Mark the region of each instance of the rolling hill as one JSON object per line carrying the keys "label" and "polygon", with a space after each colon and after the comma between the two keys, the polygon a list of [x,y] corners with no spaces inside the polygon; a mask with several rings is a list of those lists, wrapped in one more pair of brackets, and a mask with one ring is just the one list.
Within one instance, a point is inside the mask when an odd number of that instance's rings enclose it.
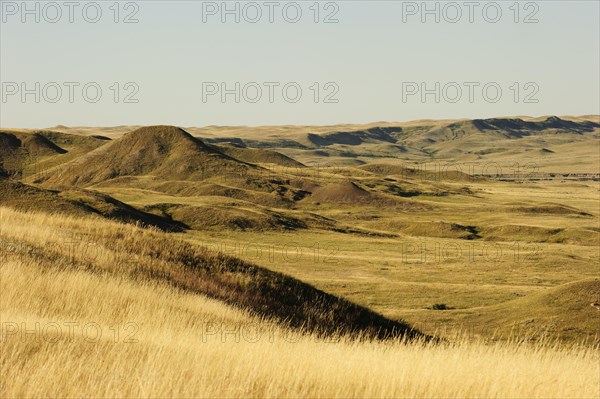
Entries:
{"label": "rolling hill", "polygon": [[133,176],[147,176],[175,180],[203,180],[213,176],[233,174],[243,174],[256,167],[233,158],[202,142],[180,128],[169,126],[153,126],[138,129],[97,149],[55,171],[49,171],[48,175],[41,178],[38,183],[87,186],[117,178]]}
{"label": "rolling hill", "polygon": [[540,292],[480,310],[475,309],[463,318],[463,324],[474,326],[476,333],[488,336],[494,333],[500,336],[516,336],[533,340],[545,338],[559,338],[565,341],[575,341],[584,337],[591,342],[598,342],[600,338],[600,311],[591,304],[600,302],[600,279],[589,279],[566,284],[542,290]]}
{"label": "rolling hill", "polygon": [[[50,215],[37,211],[22,212],[0,206],[0,214],[6,226],[22,226],[14,229],[0,229],[0,245],[11,244],[11,249],[0,259],[5,262],[16,257],[38,262],[57,271],[82,270],[140,284],[159,284],[190,294],[207,297],[275,323],[285,328],[327,336],[345,335],[380,340],[403,338],[410,339],[420,338],[430,340],[429,336],[422,334],[401,321],[388,319],[368,309],[327,293],[296,279],[185,241],[175,235],[111,221],[69,216],[64,214]],[[78,245],[93,244],[97,250],[93,260],[78,251],[65,247],[66,237],[77,235],[83,242]],[[44,251],[54,242],[52,251]]]}
{"label": "rolling hill", "polygon": [[151,226],[167,231],[182,231],[187,228],[185,224],[139,210],[107,195],[92,191],[75,188],[63,191],[45,189],[5,179],[0,179],[0,206],[6,206],[23,211],[43,211],[49,213],[70,215],[84,217],[92,215],[127,223]]}
{"label": "rolling hill", "polygon": [[[403,124],[386,123],[316,127],[205,128],[184,130],[173,126],[81,130],[86,135],[70,134],[80,130],[62,128],[58,131],[7,131],[0,136],[2,160],[22,156],[21,148],[30,147],[45,155],[35,163],[40,172],[17,183],[20,176],[0,171],[13,194],[3,196],[2,204],[22,210],[60,211],[79,216],[91,213],[108,218],[160,227],[165,230],[182,230],[199,241],[236,239],[240,243],[271,240],[285,248],[289,242],[303,242],[305,258],[294,264],[272,262],[264,266],[293,275],[323,288],[394,317],[415,314],[439,300],[460,311],[500,303],[523,293],[531,294],[540,281],[548,287],[591,276],[588,263],[596,257],[592,250],[598,241],[596,187],[593,179],[574,173],[570,184],[562,181],[570,172],[591,169],[598,160],[598,123],[592,118],[525,117],[472,120],[417,121]],[[489,176],[473,176],[468,168],[439,171],[438,163],[446,160],[453,162],[540,162],[539,167],[563,169],[568,162],[568,170],[542,181],[512,182]],[[353,243],[346,253],[331,251],[358,279],[336,283],[346,271],[329,264],[314,264],[322,247],[331,249],[328,239],[340,246]],[[429,259],[422,272],[405,268],[403,248],[424,248],[422,259]],[[401,274],[418,293],[408,297],[394,289]],[[429,279],[434,278],[470,287],[462,293],[451,285],[431,289]],[[535,262],[524,267],[532,273],[505,274],[525,257]],[[492,261],[494,252],[504,254],[500,269]],[[335,166],[318,162],[322,159],[352,163]],[[372,254],[365,250],[356,255],[355,248],[379,248]],[[463,255],[437,262],[452,251]],[[475,282],[489,282],[493,288],[478,286]]]}
{"label": "rolling hill", "polygon": [[25,131],[12,129],[0,131],[0,173],[21,178],[28,178],[49,168],[69,161],[104,144],[108,139],[101,136],[93,136],[89,137],[44,130]]}
{"label": "rolling hill", "polygon": [[234,143],[224,143],[215,146],[217,150],[231,157],[248,163],[257,164],[271,164],[293,168],[303,168],[305,165],[289,157],[275,151],[259,148],[249,148],[240,146]]}

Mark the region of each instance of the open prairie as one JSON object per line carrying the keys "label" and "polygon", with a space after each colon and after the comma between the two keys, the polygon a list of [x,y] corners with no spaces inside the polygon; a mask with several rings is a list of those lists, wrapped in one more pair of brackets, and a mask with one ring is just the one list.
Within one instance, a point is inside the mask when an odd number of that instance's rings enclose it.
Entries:
{"label": "open prairie", "polygon": [[162,0],[64,1],[0,0],[0,399],[130,399],[262,398],[379,399],[600,399],[600,1],[435,1],[314,0],[310,1]]}
{"label": "open prairie", "polygon": [[600,380],[598,349],[600,342],[600,229],[599,120],[598,116],[425,121],[363,125],[181,128],[170,126],[99,128],[3,129],[0,133],[0,292],[2,397],[561,397],[597,397]]}

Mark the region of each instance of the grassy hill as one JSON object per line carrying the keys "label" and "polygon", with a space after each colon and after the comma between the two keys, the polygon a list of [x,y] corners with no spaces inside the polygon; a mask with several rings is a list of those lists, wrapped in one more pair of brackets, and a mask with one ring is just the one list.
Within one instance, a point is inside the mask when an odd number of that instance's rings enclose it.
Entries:
{"label": "grassy hill", "polygon": [[[74,267],[87,269],[93,272],[148,280],[168,284],[175,288],[213,298],[273,321],[289,328],[299,329],[318,334],[348,334],[370,338],[386,339],[402,337],[411,338],[426,337],[404,323],[387,319],[369,310],[324,292],[290,277],[264,269],[235,258],[192,245],[174,236],[129,225],[120,225],[114,222],[70,217],[64,214],[50,217],[36,212],[21,213],[3,207],[2,212],[3,227],[2,231],[3,241],[11,243],[12,248],[34,248],[34,253],[43,253],[42,257],[51,256],[53,260],[48,266],[59,265],[69,260],[75,262]],[[52,227],[57,228],[68,226],[64,234],[84,237],[84,241],[94,245],[97,253],[94,260],[86,259],[84,251],[72,258],[71,249],[60,246],[62,237],[53,233]],[[54,240],[59,245],[53,253],[45,253],[44,244]],[[125,263],[112,261],[115,256],[126,259]],[[20,229],[7,227],[17,227],[17,223],[24,223]]]}
{"label": "grassy hill", "polygon": [[293,168],[301,168],[305,166],[301,163],[291,158],[272,150],[257,148],[250,148],[240,147],[234,144],[231,143],[227,144],[222,144],[215,146],[218,150],[231,157],[248,163],[257,164],[261,164],[265,163],[270,164]]}
{"label": "grassy hill", "polygon": [[[429,332],[433,332],[433,326],[437,326],[437,334],[447,337],[454,337],[464,334],[474,335],[491,339],[515,339],[535,341],[548,340],[553,341],[558,339],[564,342],[578,342],[585,341],[597,344],[600,340],[600,312],[594,304],[599,302],[600,279],[586,279],[548,288],[542,289],[532,294],[496,305],[466,310],[449,310],[434,312],[427,312],[427,321],[422,324]],[[450,323],[446,323],[450,319],[454,320]]]}
{"label": "grassy hill", "polygon": [[50,131],[39,131],[1,130],[0,135],[0,170],[4,170],[5,174],[21,178],[25,178],[75,158],[104,144],[106,140],[100,136],[92,137],[87,137]]}
{"label": "grassy hill", "polygon": [[84,186],[126,176],[150,176],[181,180],[201,180],[217,175],[225,175],[229,173],[242,173],[252,166],[232,158],[195,138],[181,129],[169,126],[155,126],[138,129],[66,165],[65,170],[50,172],[48,176],[42,178],[40,182],[52,184],[77,185]]}
{"label": "grassy hill", "polygon": [[600,279],[593,279],[573,282],[544,290],[538,293],[488,308],[483,312],[475,312],[464,320],[479,326],[488,325],[488,327],[497,326],[497,335],[504,335],[514,334],[522,337],[526,336],[532,339],[540,339],[544,337],[560,337],[567,341],[584,336],[592,342],[598,342],[600,338],[600,311],[591,304],[599,302],[600,288]]}
{"label": "grassy hill", "polygon": [[72,189],[61,191],[44,189],[5,179],[0,179],[0,206],[8,206],[23,211],[41,211],[52,213],[67,214],[80,217],[92,215],[129,223],[153,226],[166,231],[181,231],[188,227],[183,223],[142,211],[104,194],[83,189]]}

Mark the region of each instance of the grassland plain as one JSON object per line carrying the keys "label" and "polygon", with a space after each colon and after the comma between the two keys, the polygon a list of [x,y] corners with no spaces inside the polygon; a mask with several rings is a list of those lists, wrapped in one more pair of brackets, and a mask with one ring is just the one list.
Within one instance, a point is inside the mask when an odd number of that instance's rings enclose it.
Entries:
{"label": "grassland plain", "polygon": [[180,129],[172,126],[97,128],[57,128],[33,131],[9,129],[0,132],[0,204],[2,365],[1,397],[198,397],[598,397],[600,384],[598,349],[600,325],[600,300],[599,117],[506,118],[312,127],[216,127]]}
{"label": "grassland plain", "polygon": [[[153,246],[163,246],[163,232],[101,220],[30,212],[24,213],[2,207],[0,211],[3,223],[0,235],[5,249],[0,270],[1,276],[2,356],[0,362],[2,397],[372,397],[481,397],[532,398],[596,397],[598,390],[599,357],[595,347],[578,345],[567,347],[550,342],[499,342],[494,344],[464,340],[457,342],[430,343],[400,339],[380,341],[358,336],[340,335],[318,336],[302,329],[291,331],[281,324],[178,285],[155,269],[159,262],[163,267],[176,270],[182,267],[167,256],[151,261]],[[140,254],[135,243],[143,243],[146,253]],[[124,243],[117,252],[114,247],[115,240]],[[115,257],[126,257],[129,262],[115,262]]]}

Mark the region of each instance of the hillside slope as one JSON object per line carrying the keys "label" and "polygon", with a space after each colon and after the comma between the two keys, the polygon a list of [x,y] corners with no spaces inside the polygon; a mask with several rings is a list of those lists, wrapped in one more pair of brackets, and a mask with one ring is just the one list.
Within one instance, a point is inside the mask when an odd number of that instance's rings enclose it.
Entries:
{"label": "hillside slope", "polygon": [[256,164],[261,163],[273,164],[286,167],[303,168],[305,165],[289,157],[272,150],[257,148],[248,148],[242,147],[232,144],[221,144],[214,146],[221,152],[233,158],[240,160],[244,162]]}
{"label": "hillside slope", "polygon": [[600,342],[600,308],[590,305],[600,302],[600,279],[592,279],[565,284],[501,304],[485,308],[465,317],[466,322],[479,327],[497,331],[499,335],[516,335],[533,339],[539,339],[546,335],[560,338],[565,341],[579,339],[583,336],[592,342]]}
{"label": "hillside slope", "polygon": [[167,231],[181,231],[188,227],[184,224],[167,218],[144,212],[104,194],[77,188],[63,191],[49,190],[5,179],[0,179],[0,206],[6,206],[23,211],[41,211],[49,213],[57,213],[83,217],[93,215],[128,223],[152,226]]}
{"label": "hillside slope", "polygon": [[[427,337],[403,322],[388,319],[370,310],[324,292],[298,280],[248,263],[238,259],[191,244],[169,234],[111,222],[60,215],[52,217],[36,212],[24,213],[0,206],[0,215],[3,227],[0,231],[0,243],[7,244],[15,251],[32,252],[49,261],[49,265],[71,264],[76,268],[114,276],[166,284],[185,292],[204,295],[278,323],[284,327],[324,335],[346,334],[375,339]],[[63,245],[72,236],[81,237],[80,246],[94,245],[96,255],[91,260],[83,249],[79,252]]]}
{"label": "hillside slope", "polygon": [[0,174],[20,178],[27,178],[44,171],[48,168],[67,162],[106,143],[109,139],[99,136],[88,137],[45,130],[24,131],[12,129],[0,131]]}
{"label": "hillside slope", "polygon": [[529,341],[538,341],[547,339],[573,343],[586,342],[596,346],[600,341],[600,307],[592,305],[600,303],[600,279],[586,279],[540,290],[522,297],[494,305],[461,310],[423,310],[413,313],[412,317],[405,317],[427,332],[436,333],[445,338],[451,338],[461,334],[483,337],[488,340],[501,339],[513,339]]}

